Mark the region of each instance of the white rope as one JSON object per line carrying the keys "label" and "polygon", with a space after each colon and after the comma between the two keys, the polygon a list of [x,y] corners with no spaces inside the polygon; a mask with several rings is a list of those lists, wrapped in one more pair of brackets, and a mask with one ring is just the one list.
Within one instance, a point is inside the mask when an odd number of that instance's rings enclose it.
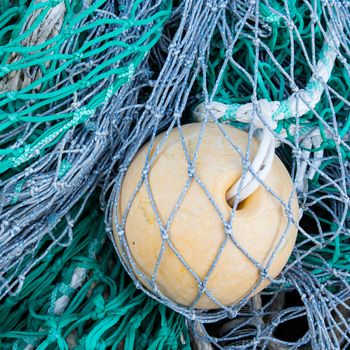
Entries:
{"label": "white rope", "polygon": [[[71,288],[76,289],[80,288],[83,284],[87,276],[87,269],[79,267],[78,267],[76,268],[75,268],[71,279],[70,286]],[[54,308],[54,314],[58,315],[62,315],[64,311],[70,300],[70,297],[67,295],[63,295],[55,301]]]}
{"label": "white rope", "polygon": [[[340,43],[338,36],[333,23],[330,23],[325,38],[325,42],[321,51],[323,56],[319,60],[316,65],[315,72],[310,79],[306,89],[293,93],[289,98],[282,102],[274,101],[270,102],[264,99],[258,100],[255,107],[253,103],[248,103],[237,107],[235,114],[234,120],[244,123],[252,123],[255,129],[262,129],[262,136],[257,154],[250,166],[250,170],[242,177],[227,191],[226,198],[230,204],[237,195],[240,187],[239,200],[240,202],[249,197],[260,185],[259,178],[261,182],[265,180],[271,169],[275,149],[280,143],[275,138],[272,130],[276,129],[277,123],[276,121],[292,117],[295,118],[300,117],[314,108],[320,100],[324,91],[324,87],[331,75],[337,55]],[[313,166],[308,169],[307,162],[310,157],[310,152],[306,151],[302,152],[301,166],[297,169],[296,180],[297,189],[305,192],[307,184],[306,179],[312,179],[321,163],[323,151],[321,150],[313,154]],[[209,113],[214,119],[208,118],[208,121],[212,121],[217,120],[225,116],[231,106],[218,102],[213,102],[207,105],[203,103],[198,106],[193,113],[195,120],[199,122],[205,120]],[[322,141],[319,131],[315,131],[302,141],[301,145],[305,146],[306,148],[319,147]],[[339,31],[342,31],[342,26],[339,22]]]}

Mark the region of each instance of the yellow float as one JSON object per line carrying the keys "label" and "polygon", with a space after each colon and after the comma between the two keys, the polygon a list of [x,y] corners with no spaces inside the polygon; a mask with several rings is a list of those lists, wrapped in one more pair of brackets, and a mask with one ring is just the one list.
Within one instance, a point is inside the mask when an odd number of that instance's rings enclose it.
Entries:
{"label": "yellow float", "polygon": [[[261,271],[250,258],[254,260],[264,268],[274,252],[273,259],[268,269],[268,274],[273,278],[279,274],[285,265],[295,244],[297,229],[295,225],[288,225],[288,216],[285,210],[292,192],[293,197],[290,210],[295,222],[298,222],[298,204],[291,177],[280,159],[275,154],[270,172],[264,182],[276,194],[277,198],[261,185],[248,197],[241,202],[235,211],[231,229],[229,234],[217,210],[221,212],[223,219],[229,222],[232,209],[226,198],[226,193],[242,177],[242,157],[232,145],[238,147],[244,155],[247,149],[248,134],[230,126],[221,125],[233,144],[230,144],[215,124],[207,124],[205,128],[194,166],[196,175],[207,189],[216,204],[216,209],[202,188],[191,175],[178,128],[173,129],[149,168],[148,180],[160,220],[165,227],[190,178],[189,188],[178,207],[166,236],[159,227],[145,184],[139,189],[127,215],[125,226],[125,238],[138,269],[151,280],[161,249],[163,241],[165,246],[156,275],[156,282],[160,292],[174,302],[184,306],[191,306],[199,293],[199,284],[189,270],[189,266],[202,282],[211,268],[222,244],[227,241],[206,285],[208,293],[222,304],[228,306],[238,302],[252,291],[255,286],[254,295],[271,283],[265,278],[258,286]],[[117,210],[119,222],[142,175],[149,145],[147,143],[137,154],[129,167],[124,179]],[[191,159],[196,149],[202,124],[198,123],[181,126],[187,149]],[[220,307],[204,293],[193,307],[199,309],[214,309]],[[260,143],[253,138],[250,148],[250,160],[253,160]],[[157,135],[151,154],[152,154],[164,135]],[[188,266],[184,265],[169,245],[176,249]],[[152,289],[146,280],[139,277],[143,285],[148,289]],[[117,234],[114,229],[117,245],[121,249]]]}

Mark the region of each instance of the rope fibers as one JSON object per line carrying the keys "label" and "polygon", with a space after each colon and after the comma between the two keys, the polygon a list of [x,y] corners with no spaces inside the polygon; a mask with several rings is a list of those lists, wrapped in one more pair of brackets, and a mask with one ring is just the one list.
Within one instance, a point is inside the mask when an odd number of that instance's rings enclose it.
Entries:
{"label": "rope fibers", "polygon": [[[94,348],[189,348],[188,331],[197,336],[196,344],[207,348],[262,349],[344,349],[350,342],[349,207],[350,184],[349,99],[350,90],[349,67],[350,10],[348,1],[305,0],[263,1],[192,0],[174,1],[172,9],[168,1],[122,1],[118,2],[100,1],[31,2],[1,3],[0,28],[0,172],[1,178],[0,237],[0,295],[3,299],[0,337],[7,348],[68,348],[90,346]],[[147,159],[134,196],[143,187],[147,188],[152,208],[157,207],[147,180],[155,158],[174,128],[185,145],[181,126],[194,121],[203,122],[194,155],[183,149],[189,166],[188,184],[198,183],[214,207],[215,201],[196,173],[196,158],[207,124],[214,124],[229,140],[222,123],[245,130],[260,141],[261,147],[253,163],[242,160],[242,178],[232,190],[233,210],[227,221],[220,215],[227,240],[232,238],[230,227],[239,203],[260,186],[264,186],[271,153],[277,153],[292,176],[300,207],[300,221],[296,222],[291,215],[290,203],[283,203],[290,225],[298,228],[298,240],[288,264],[277,278],[269,277],[268,268],[250,259],[259,273],[258,285],[265,279],[271,279],[271,286],[256,295],[251,292],[233,306],[222,305],[209,291],[207,283],[216,265],[215,260],[205,277],[190,271],[198,283],[198,300],[203,294],[219,306],[217,310],[206,311],[177,304],[166,298],[157,284],[157,268],[147,277],[136,264],[125,236],[125,225],[133,198],[121,218],[116,215],[124,177],[139,148],[148,140],[150,152],[156,135],[166,130],[157,152]],[[164,243],[171,247],[171,220],[165,224],[157,212],[153,210]],[[117,250],[121,263],[138,288],[152,298],[139,293],[128,281],[119,264],[113,263],[113,251]],[[106,212],[103,226],[98,205]],[[106,230],[114,244],[114,249],[104,236]],[[189,190],[185,187],[175,208]],[[98,204],[97,186],[102,189]],[[141,275],[147,287],[139,282]],[[118,234],[113,237],[113,224]],[[182,261],[181,253],[173,252]],[[218,260],[224,245],[218,251]]]}
{"label": "rope fibers", "polygon": [[[51,233],[58,223],[86,192],[92,192],[108,168],[113,153],[122,149],[125,136],[132,132],[131,126],[135,117],[136,102],[139,91],[148,79],[149,70],[144,62],[150,49],[159,38],[161,28],[169,15],[169,7],[163,1],[121,2],[117,8],[113,1],[100,0],[92,3],[76,1],[68,2],[21,2],[7,9],[6,2],[1,16],[2,44],[0,51],[1,64],[0,99],[1,136],[0,167],[1,180],[0,235],[0,297],[19,291],[26,275],[41,257],[35,257],[34,253],[43,238]],[[54,246],[69,232],[68,226],[62,237],[52,238]]]}
{"label": "rope fibers", "polygon": [[[242,2],[212,1],[196,3],[185,0],[180,24],[152,93],[159,95],[167,81],[167,89],[163,99],[149,98],[141,118],[153,113],[154,117],[150,127],[150,156],[146,161],[137,186],[122,216],[116,214],[125,172],[144,139],[137,145],[132,145],[116,178],[114,188],[109,204],[107,223],[113,222],[117,233],[115,237],[122,248],[119,252],[123,264],[138,286],[151,296],[187,317],[190,328],[200,337],[222,348],[232,346],[236,349],[299,348],[306,346],[329,349],[340,348],[349,342],[349,274],[348,270],[349,204],[349,90],[349,6],[347,2],[321,1],[278,1]],[[267,277],[274,282],[268,289],[254,297],[250,294],[231,307],[224,306],[215,299],[206,286],[216,261],[204,276],[198,276],[188,266],[181,255],[171,244],[171,221],[190,187],[185,185],[168,223],[160,217],[148,178],[154,161],[172,129],[177,128],[182,144],[186,143],[180,127],[192,109],[194,115],[192,119],[203,123],[203,129],[198,138],[198,149],[207,123],[214,123],[228,139],[219,123],[227,123],[246,130],[260,138],[272,136],[278,153],[291,173],[298,194],[301,210],[299,223],[293,220],[287,202],[284,207],[292,225],[296,225],[299,231],[297,244],[288,265],[276,280],[268,276],[267,270],[252,261],[260,272],[258,284]],[[164,252],[161,248],[152,276],[148,276],[137,266],[125,236],[125,224],[136,195],[141,188],[146,188],[162,240],[173,252],[198,282],[198,300],[203,294],[218,305],[218,310],[208,312],[196,309],[195,302],[189,308],[179,305],[166,298],[157,282],[157,272]],[[184,146],[184,155],[188,161],[189,180],[201,186],[214,207],[216,203],[195,172],[197,151],[190,155]],[[279,330],[305,319],[307,324],[301,335],[287,336]],[[168,127],[156,152],[152,151],[154,136],[162,130],[160,126],[162,121],[168,121]],[[243,171],[253,177],[250,185],[256,182],[268,189],[260,176],[248,162]],[[177,76],[177,63],[184,61],[191,57],[190,65],[182,65],[181,76]],[[240,190],[229,222],[221,218],[225,227],[229,227],[239,200]],[[210,324],[219,322],[227,324],[218,330]],[[288,298],[298,299],[295,305],[288,305]],[[182,86],[174,92],[179,80]],[[218,252],[218,258],[224,248],[224,244]],[[180,118],[187,105],[184,117]],[[146,287],[139,282],[141,277]]]}

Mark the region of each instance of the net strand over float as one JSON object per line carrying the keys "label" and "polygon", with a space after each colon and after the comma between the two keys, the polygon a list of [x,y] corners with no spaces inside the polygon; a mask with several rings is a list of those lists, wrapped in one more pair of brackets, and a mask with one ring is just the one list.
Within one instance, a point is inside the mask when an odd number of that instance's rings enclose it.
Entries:
{"label": "net strand over float", "polygon": [[[288,2],[265,1],[251,2],[210,2],[206,4],[218,17],[209,44],[201,49],[193,64],[194,86],[185,79],[182,84],[183,91],[193,87],[187,98],[187,108],[179,120],[180,110],[168,105],[163,109],[149,100],[147,107],[154,113],[155,119],[140,143],[130,150],[114,183],[107,220],[115,225],[115,239],[122,248],[119,252],[123,264],[135,282],[144,292],[186,316],[190,327],[198,336],[215,344],[219,348],[233,346],[239,349],[289,347],[297,349],[310,344],[316,349],[318,343],[328,349],[339,347],[349,340],[349,325],[345,322],[349,309],[349,272],[344,261],[348,249],[347,242],[349,234],[349,117],[349,30],[350,16],[347,2],[316,1]],[[206,127],[210,121],[225,134],[222,122],[247,131],[250,140],[261,135],[254,125],[254,116],[268,132],[263,144],[263,160],[268,161],[277,144],[276,152],[288,168],[294,182],[303,216],[299,224],[290,214],[290,200],[283,204],[291,226],[297,227],[299,231],[298,240],[290,260],[281,275],[274,280],[268,273],[268,265],[258,265],[246,250],[240,250],[259,270],[257,285],[266,278],[271,281],[271,287],[254,296],[250,293],[231,308],[217,302],[218,310],[207,312],[175,304],[165,296],[157,282],[157,276],[165,247],[171,250],[198,284],[198,298],[204,294],[211,296],[206,287],[210,273],[215,267],[216,259],[205,277],[201,278],[181,256],[172,242],[171,224],[191,184],[204,185],[196,172],[196,159]],[[175,128],[178,133],[188,165],[188,178],[170,217],[162,217],[148,178],[170,134]],[[125,224],[134,201],[142,186],[146,187],[149,200],[162,243],[153,273],[147,276],[136,263],[125,235]],[[137,185],[120,220],[116,218],[124,176],[141,145],[150,139],[146,160]],[[203,128],[191,155],[187,152],[182,125],[192,121],[188,116],[192,108],[196,115],[200,101],[203,108]],[[308,325],[304,336],[289,341],[280,339],[279,326],[306,316]],[[245,197],[242,191],[242,183],[250,173],[253,180],[269,191],[261,174],[258,178],[248,154],[241,154],[244,177],[237,194],[238,200]],[[228,324],[227,332],[217,335],[208,324],[220,320]],[[218,214],[225,229],[229,230],[237,207],[237,202],[228,221]],[[173,47],[170,43],[169,53],[163,61],[163,73],[175,67],[168,62]],[[288,299],[291,294],[301,299],[297,307],[289,306]],[[202,185],[202,189],[213,207],[218,208],[210,192]],[[153,148],[155,135],[164,130],[163,139]],[[260,112],[265,106],[273,111],[270,120]],[[195,35],[198,29],[190,23],[186,26]],[[317,334],[317,323],[322,320],[322,333]],[[217,111],[222,105],[225,112],[216,118]],[[156,81],[153,92],[161,91]],[[185,1],[184,10],[193,3]],[[196,327],[203,322],[202,333]],[[237,117],[244,111],[245,120]],[[147,281],[146,289],[139,280]],[[235,325],[230,328],[230,318]],[[269,258],[273,260],[275,252]]]}
{"label": "net strand over float", "polygon": [[[242,177],[227,191],[226,196],[227,201],[232,203],[238,192],[239,187],[241,186],[239,201],[242,201],[251,195],[261,184],[257,179],[264,181],[268,175],[272,165],[273,156],[275,152],[275,136],[269,131],[276,129],[278,121],[288,118],[302,117],[311,110],[313,110],[321,98],[324,91],[324,84],[327,84],[332,72],[337,55],[339,51],[340,41],[337,34],[343,31],[342,22],[338,19],[336,24],[331,22],[325,36],[325,42],[321,50],[320,58],[316,65],[316,70],[313,74],[305,89],[294,93],[287,99],[282,102],[274,101],[270,102],[264,99],[242,105],[234,105],[235,112],[228,112],[228,109],[232,110],[233,106],[228,106],[222,103],[217,102],[213,102],[206,106],[202,104],[197,107],[193,113],[195,120],[202,121],[206,116],[209,110],[210,117],[221,122],[225,122],[236,121],[244,123],[252,123],[255,129],[262,129],[261,142],[258,152],[251,166],[250,172],[245,174],[244,178]],[[299,191],[303,191],[302,185],[306,170],[306,162],[305,165],[296,177]],[[312,176],[315,172],[320,162],[316,161],[313,168],[309,173],[308,178],[312,181]],[[308,142],[310,138],[314,139],[318,135],[314,133],[303,141]],[[323,154],[321,150],[316,156],[316,158],[322,158]],[[312,145],[317,147],[317,142]],[[337,19],[336,15],[332,19]],[[333,29],[335,25],[337,30]]]}

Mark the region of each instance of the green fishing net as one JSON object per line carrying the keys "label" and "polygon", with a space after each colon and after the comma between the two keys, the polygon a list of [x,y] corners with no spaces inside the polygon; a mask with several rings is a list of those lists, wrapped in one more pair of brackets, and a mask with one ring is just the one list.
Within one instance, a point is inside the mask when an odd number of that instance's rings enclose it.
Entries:
{"label": "green fishing net", "polygon": [[[227,24],[236,36],[230,52],[233,60],[227,60],[227,47],[222,43],[227,39],[222,36],[222,27],[214,33],[206,66],[205,79],[211,99],[229,105],[228,109],[219,121],[238,127],[247,129],[246,125],[234,120],[236,111],[240,106],[250,102],[253,94],[257,100],[282,101],[291,96],[297,87],[302,90],[314,90],[323,81],[312,78],[315,73],[314,68],[319,60],[331,65],[326,55],[325,36],[333,15],[327,2],[323,1],[308,2],[304,1],[259,1],[259,60],[256,61],[255,14],[252,10],[238,36],[235,31],[238,27],[237,19],[227,17]],[[293,162],[293,147],[288,146],[296,143],[295,128],[299,133],[300,151],[306,159],[318,158],[317,167],[309,177],[300,201],[304,207],[304,216],[301,223],[307,233],[315,238],[314,243],[300,235],[298,248],[303,256],[302,264],[323,282],[333,278],[333,267],[342,271],[349,271],[349,226],[350,214],[346,208],[350,191],[348,170],[350,158],[350,120],[349,116],[350,84],[350,70],[347,61],[349,50],[349,15],[340,12],[336,15],[342,23],[342,35],[338,58],[332,67],[325,91],[317,104],[303,116],[279,120],[276,130],[286,141],[276,152],[290,168]],[[301,141],[315,130],[320,137],[317,146]],[[238,1],[231,4],[240,12],[241,18],[246,15],[243,3]],[[199,76],[196,93],[200,94],[203,83],[203,77]],[[339,134],[339,145],[336,144],[334,133]],[[322,236],[320,241],[314,244],[320,232]],[[252,77],[256,77],[256,88],[252,82]],[[291,22],[288,26],[286,18]]]}
{"label": "green fishing net", "polygon": [[[169,1],[165,0],[101,0],[27,1],[7,0],[0,3],[0,349],[184,349],[195,347],[206,349],[345,349],[350,342],[350,273],[350,217],[349,213],[350,179],[350,67],[350,14],[348,1],[318,0],[202,0]],[[119,238],[112,235],[112,213],[117,206],[124,175],[140,147],[161,132],[181,128],[183,124],[195,121],[213,123],[219,128],[224,123],[247,131],[261,141],[268,133],[275,143],[277,153],[293,178],[302,214],[301,222],[292,224],[299,230],[296,246],[282,274],[265,290],[232,306],[207,312],[185,307],[164,299],[155,283],[145,289],[136,278],[131,259],[120,262],[111,240],[123,240],[123,226],[118,227]],[[198,279],[199,293],[206,293],[206,282]],[[262,118],[267,109],[273,109],[270,122]],[[196,334],[196,339],[190,344],[189,333]],[[255,179],[260,175],[247,166]],[[145,164],[144,179],[151,168]],[[188,177],[196,180],[193,168]],[[259,127],[254,130],[256,119],[260,119]]]}
{"label": "green fishing net", "polygon": [[[0,246],[0,296],[21,287],[22,279],[35,263],[34,251],[42,238],[49,233],[87,191],[91,192],[110,165],[112,153],[122,147],[122,136],[130,134],[134,114],[127,118],[121,111],[126,106],[133,106],[140,90],[149,76],[149,71],[145,62],[150,50],[159,39],[163,25],[170,15],[170,4],[165,1],[121,1],[117,3],[105,0],[93,1],[74,1],[36,1],[2,2],[0,17],[0,188],[2,196],[0,216],[1,241]],[[27,257],[31,257],[24,269],[21,261]]]}
{"label": "green fishing net", "polygon": [[[153,349],[191,349],[189,335],[183,318],[145,295],[134,287],[118,260],[115,250],[106,237],[102,213],[94,204],[94,198],[89,203],[71,233],[72,237],[70,241],[64,240],[48,251],[51,239],[43,239],[40,243],[37,254],[48,252],[27,276],[20,293],[8,297],[0,306],[0,349],[7,349]],[[66,228],[67,223],[64,219],[52,233],[58,238]],[[75,207],[70,213],[74,217],[81,207]]]}

